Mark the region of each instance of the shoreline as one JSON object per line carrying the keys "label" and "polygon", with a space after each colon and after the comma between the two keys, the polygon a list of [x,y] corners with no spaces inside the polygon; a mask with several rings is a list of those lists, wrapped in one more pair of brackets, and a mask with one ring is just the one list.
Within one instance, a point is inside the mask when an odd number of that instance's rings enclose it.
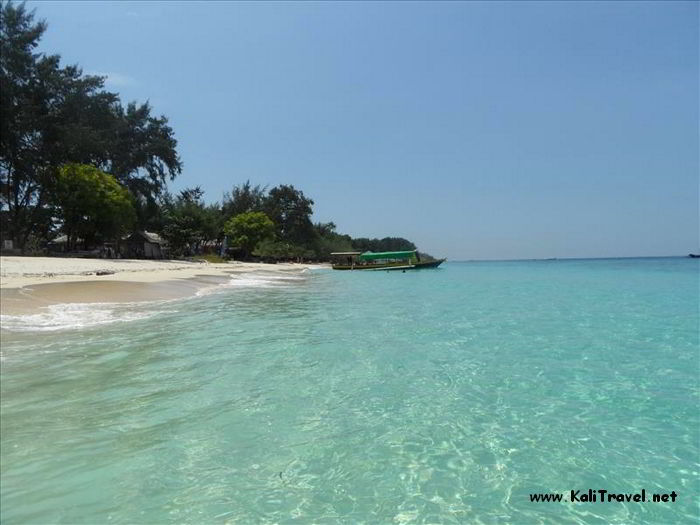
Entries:
{"label": "shoreline", "polygon": [[205,289],[225,284],[235,277],[258,272],[270,275],[295,275],[307,269],[326,267],[320,264],[284,263],[273,264],[242,262],[214,263],[165,260],[121,260],[38,257],[0,257],[0,315],[27,315],[37,313],[48,307],[59,304],[92,303],[125,303],[180,299],[190,297]]}

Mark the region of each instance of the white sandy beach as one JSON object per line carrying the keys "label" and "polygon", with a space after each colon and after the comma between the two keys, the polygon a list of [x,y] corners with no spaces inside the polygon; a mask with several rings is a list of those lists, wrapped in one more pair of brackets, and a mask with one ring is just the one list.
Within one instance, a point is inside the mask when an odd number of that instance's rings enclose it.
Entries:
{"label": "white sandy beach", "polygon": [[293,274],[319,265],[287,263],[272,264],[236,262],[220,263],[194,262],[167,260],[123,260],[37,257],[9,257],[0,257],[0,309],[4,313],[26,313],[51,304],[69,303],[116,302],[143,301],[191,296],[204,288],[228,281],[233,276],[259,272],[278,274]]}
{"label": "white sandy beach", "polygon": [[233,272],[237,273],[260,270],[271,271],[282,271],[299,270],[320,265],[288,263],[271,264],[239,262],[235,261],[218,264],[169,260],[104,259],[33,257],[8,257],[0,257],[0,289],[18,288],[31,285],[64,282],[109,281],[138,282],[160,282],[175,279],[191,278],[202,275],[215,276],[225,276]]}

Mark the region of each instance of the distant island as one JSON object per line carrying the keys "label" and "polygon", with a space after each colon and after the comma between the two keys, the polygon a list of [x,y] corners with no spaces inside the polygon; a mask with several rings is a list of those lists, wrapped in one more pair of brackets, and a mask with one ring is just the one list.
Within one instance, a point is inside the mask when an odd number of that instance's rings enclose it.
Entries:
{"label": "distant island", "polygon": [[328,260],[331,252],[354,250],[363,251],[416,250],[414,243],[401,237],[355,238],[337,232],[334,222],[312,223],[313,200],[291,184],[268,188],[246,182],[233,186],[220,202],[206,204],[200,187],[186,189],[173,196],[166,186],[184,171],[174,132],[165,116],[153,116],[150,104],[131,102],[124,105],[117,94],[105,90],[105,77],[85,74],[77,65],[62,66],[60,56],[35,52],[47,25],[21,4],[6,3],[1,6],[2,35],[0,112],[2,124],[0,135],[0,238],[3,254],[41,255],[66,254],[85,256],[154,258],[203,256],[215,260],[229,257],[275,261]]}

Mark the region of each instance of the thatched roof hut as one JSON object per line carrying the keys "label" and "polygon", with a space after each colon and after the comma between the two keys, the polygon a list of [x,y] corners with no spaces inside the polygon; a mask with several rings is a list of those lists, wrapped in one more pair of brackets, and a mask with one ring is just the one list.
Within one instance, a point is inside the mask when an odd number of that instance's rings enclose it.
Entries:
{"label": "thatched roof hut", "polygon": [[167,257],[167,242],[155,233],[144,231],[135,231],[125,239],[126,253],[126,257],[140,258],[161,259]]}

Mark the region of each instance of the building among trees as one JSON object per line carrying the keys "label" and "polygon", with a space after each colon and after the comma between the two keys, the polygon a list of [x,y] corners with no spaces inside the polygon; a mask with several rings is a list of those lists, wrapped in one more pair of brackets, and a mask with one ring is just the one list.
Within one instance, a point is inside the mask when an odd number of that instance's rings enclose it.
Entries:
{"label": "building among trees", "polygon": [[130,235],[121,243],[124,256],[130,258],[162,259],[168,256],[167,244],[165,240],[161,238],[158,234],[146,231],[136,231]]}

